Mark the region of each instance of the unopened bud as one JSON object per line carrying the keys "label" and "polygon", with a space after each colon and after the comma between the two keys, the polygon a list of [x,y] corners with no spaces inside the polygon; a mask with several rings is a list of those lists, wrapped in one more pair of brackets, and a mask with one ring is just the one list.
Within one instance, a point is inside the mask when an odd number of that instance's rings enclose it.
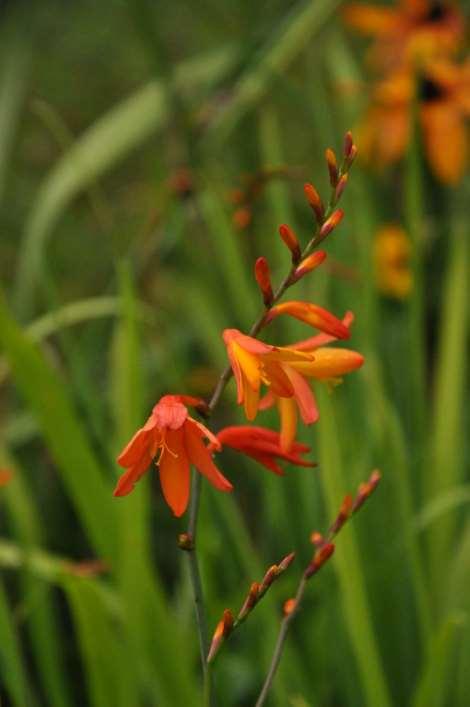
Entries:
{"label": "unopened bud", "polygon": [[267,590],[276,579],[279,574],[279,565],[272,565],[267,571],[264,576],[260,586],[260,590],[263,594]]}
{"label": "unopened bud", "polygon": [[292,256],[292,261],[294,265],[298,264],[301,258],[301,251],[298,239],[293,230],[288,226],[288,225],[284,224],[279,227],[279,232],[283,241],[287,246],[291,252]]}
{"label": "unopened bud", "polygon": [[233,614],[230,609],[225,609],[223,613],[223,618],[219,622],[214,633],[207,658],[208,663],[212,661],[220,648],[223,641],[232,631],[234,621]]}
{"label": "unopened bud", "polygon": [[304,574],[305,579],[308,579],[318,572],[331,556],[335,549],[335,545],[332,543],[327,543],[317,550],[312,561],[308,566]]}
{"label": "unopened bud", "polygon": [[338,202],[342,195],[347,185],[348,181],[348,174],[346,173],[340,177],[335,190],[335,202]]}
{"label": "unopened bud", "polygon": [[288,616],[293,613],[296,608],[297,604],[296,600],[293,598],[289,598],[284,602],[283,607],[283,612],[284,616]]}
{"label": "unopened bud", "polygon": [[315,269],[322,264],[325,259],[327,255],[325,251],[316,251],[303,260],[298,266],[294,272],[292,277],[292,281],[294,282],[300,279],[309,272]]}
{"label": "unopened bud", "polygon": [[351,150],[354,144],[353,139],[353,137],[351,131],[347,131],[344,138],[343,149],[343,154],[345,158],[348,158],[351,152]]}
{"label": "unopened bud", "polygon": [[237,617],[238,621],[242,621],[254,607],[258,601],[260,593],[260,587],[259,583],[255,582],[251,586],[249,592],[241,609]]}
{"label": "unopened bud", "polygon": [[374,470],[369,478],[367,482],[360,484],[357,495],[353,503],[351,512],[354,513],[358,510],[375,490],[381,478],[380,472],[378,470]]}
{"label": "unopened bud", "polygon": [[318,224],[321,225],[324,219],[324,212],[325,212],[323,203],[317,191],[313,185],[309,183],[304,185],[304,192],[309,203],[315,214]]}
{"label": "unopened bud", "polygon": [[349,156],[346,158],[345,163],[345,168],[349,170],[357,155],[358,150],[355,144],[353,144],[350,151]]}
{"label": "unopened bud", "polygon": [[348,494],[344,499],[341,506],[337,517],[331,526],[328,532],[328,536],[331,537],[335,536],[343,526],[350,516],[352,511],[353,501],[352,497]]}
{"label": "unopened bud", "polygon": [[240,230],[244,230],[251,223],[252,219],[252,214],[251,210],[247,207],[239,207],[233,214],[233,222],[236,227]]}
{"label": "unopened bud", "polygon": [[310,538],[311,543],[317,547],[320,547],[324,545],[326,541],[323,535],[317,531],[315,531],[311,533]]}
{"label": "unopened bud", "polygon": [[178,545],[180,549],[187,551],[192,551],[194,548],[194,541],[192,535],[189,533],[181,533],[178,537]]}
{"label": "unopened bud", "polygon": [[341,209],[337,209],[325,222],[320,230],[319,237],[323,239],[327,236],[334,230],[341,221],[344,215],[344,211]]}
{"label": "unopened bud", "polygon": [[271,284],[270,273],[268,262],[265,257],[259,257],[256,261],[254,271],[256,280],[263,296],[263,301],[266,307],[270,307],[274,298],[273,292]]}
{"label": "unopened bud", "polygon": [[329,175],[330,183],[333,188],[337,187],[338,179],[338,169],[336,156],[334,152],[328,147],[325,152],[325,156],[327,164]]}
{"label": "unopened bud", "polygon": [[286,570],[291,564],[294,561],[296,554],[295,552],[291,552],[285,557],[281,561],[278,566],[278,574],[280,574]]}

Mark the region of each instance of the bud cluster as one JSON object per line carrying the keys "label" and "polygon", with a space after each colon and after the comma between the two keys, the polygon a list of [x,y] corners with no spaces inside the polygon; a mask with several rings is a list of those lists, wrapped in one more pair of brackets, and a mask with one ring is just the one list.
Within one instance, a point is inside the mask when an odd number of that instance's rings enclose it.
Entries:
{"label": "bud cluster", "polygon": [[288,555],[278,564],[272,565],[266,572],[260,584],[254,581],[251,585],[242,605],[235,620],[232,610],[226,609],[222,618],[219,622],[214,633],[206,662],[211,662],[218,652],[225,638],[229,636],[247,617],[269,588],[287,569],[293,561],[295,557],[295,553],[293,552]]}

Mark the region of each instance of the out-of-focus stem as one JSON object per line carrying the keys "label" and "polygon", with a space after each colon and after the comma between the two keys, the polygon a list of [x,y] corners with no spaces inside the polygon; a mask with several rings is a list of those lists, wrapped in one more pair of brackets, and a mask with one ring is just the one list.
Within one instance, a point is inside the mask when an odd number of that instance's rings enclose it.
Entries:
{"label": "out-of-focus stem", "polygon": [[307,579],[303,575],[299,584],[295,598],[295,607],[291,612],[286,615],[282,621],[271,662],[263,687],[256,703],[255,707],[262,707],[265,703],[267,697],[270,690],[281,659],[287,634],[291,623],[298,611],[306,588]]}

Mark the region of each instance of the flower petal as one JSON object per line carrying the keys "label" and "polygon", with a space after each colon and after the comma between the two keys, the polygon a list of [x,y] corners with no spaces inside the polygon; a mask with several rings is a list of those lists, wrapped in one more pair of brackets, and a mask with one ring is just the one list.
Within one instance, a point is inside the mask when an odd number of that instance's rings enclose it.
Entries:
{"label": "flower petal", "polygon": [[208,450],[202,442],[201,430],[189,419],[184,426],[184,442],[188,457],[193,465],[220,491],[231,491],[233,488],[232,484],[223,476],[214,463]]}
{"label": "flower petal", "polygon": [[[288,347],[296,350],[297,351],[307,351],[305,352],[313,351],[319,347],[324,346],[334,341],[337,341],[337,337],[322,333],[306,339],[292,344]],[[347,311],[342,320],[343,325],[349,329],[354,321],[354,315],[352,311]]]}
{"label": "flower petal", "polygon": [[389,35],[395,31],[397,27],[399,17],[397,12],[393,9],[379,6],[359,3],[351,3],[345,7],[342,14],[343,18],[348,25],[360,32],[381,37]]}
{"label": "flower petal", "polygon": [[144,455],[151,445],[154,437],[155,436],[152,430],[147,430],[144,428],[140,428],[135,434],[120,454],[117,459],[118,464],[122,467],[127,468],[133,465],[138,464],[143,455]]}
{"label": "flower petal", "polygon": [[125,472],[121,475],[114,490],[113,494],[115,497],[128,495],[132,491],[135,485],[144,473],[146,472],[152,461],[152,458],[150,454],[144,454],[139,460],[138,462],[133,465]]}
{"label": "flower petal", "polygon": [[328,347],[323,347],[315,350],[315,360],[311,362],[296,362],[289,364],[297,371],[303,375],[321,380],[339,377],[356,369],[362,366],[364,362],[364,357],[356,351],[347,349]]}
{"label": "flower petal", "polygon": [[422,106],[420,115],[423,128],[426,152],[433,171],[440,180],[447,184],[454,184],[458,182],[465,168],[467,151],[467,136],[463,116],[459,107],[450,101],[435,101]]}
{"label": "flower petal", "polygon": [[174,430],[168,430],[165,441],[167,446],[162,455],[159,465],[161,486],[165,500],[172,510],[175,516],[179,517],[184,513],[188,505],[190,489],[190,468],[188,456],[183,440],[183,430],[187,427],[187,422],[182,429]]}
{"label": "flower petal", "polygon": [[278,404],[281,422],[280,439],[280,447],[283,452],[289,452],[295,439],[297,428],[297,410],[296,401],[291,398],[279,398]]}
{"label": "flower petal", "polygon": [[318,408],[312,391],[306,380],[290,366],[286,365],[285,369],[293,385],[295,398],[297,402],[302,419],[305,424],[313,424],[318,420],[319,416]]}

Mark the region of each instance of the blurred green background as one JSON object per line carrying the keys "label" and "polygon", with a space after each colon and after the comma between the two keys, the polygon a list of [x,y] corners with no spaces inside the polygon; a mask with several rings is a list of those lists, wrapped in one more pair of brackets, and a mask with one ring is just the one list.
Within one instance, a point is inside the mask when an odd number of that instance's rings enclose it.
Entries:
{"label": "blurred green background", "polygon": [[[208,396],[227,359],[220,334],[226,326],[247,331],[261,306],[251,270],[256,256],[267,256],[276,282],[290,265],[277,225],[289,222],[306,244],[314,224],[301,185],[312,180],[325,196],[329,185],[322,152],[329,146],[340,151],[345,130],[355,126],[367,100],[363,42],[344,29],[338,0],[247,2],[121,0],[62,2],[0,2],[0,468],[13,472],[10,482],[0,488],[0,698],[3,706],[106,707],[201,705],[197,642],[186,559],[177,547],[177,536],[187,525],[171,516],[152,471],[125,500],[111,497],[118,473],[115,457],[161,395],[172,392]],[[342,204],[347,216],[326,244],[331,264],[299,283],[292,298],[312,300],[341,316],[350,308],[356,316],[350,347],[366,355],[366,365],[331,393],[316,386],[322,417],[317,425],[299,431],[320,466],[313,470],[289,467],[284,479],[235,454],[225,453],[218,463],[236,487],[229,497],[204,484],[199,531],[199,548],[211,632],[225,607],[239,608],[250,583],[294,548],[299,557],[216,659],[215,682],[219,705],[253,706],[267,671],[285,599],[294,593],[301,570],[311,557],[310,531],[326,529],[342,499],[378,466],[384,478],[372,500],[340,535],[334,558],[310,585],[301,615],[296,621],[268,704],[278,707],[466,707],[470,693],[470,559],[468,413],[468,176],[456,189],[439,186],[428,173],[416,138],[402,164],[378,174],[355,164]],[[390,220],[405,227],[413,244],[413,289],[410,297],[396,301],[381,296],[374,273],[374,233]],[[242,230],[234,220],[231,193],[268,169],[275,169],[252,204],[251,222]],[[213,429],[242,420],[231,381],[213,420]],[[283,344],[311,335],[302,324],[285,321],[273,328],[269,338]],[[264,412],[258,423],[277,426],[277,416]]]}

